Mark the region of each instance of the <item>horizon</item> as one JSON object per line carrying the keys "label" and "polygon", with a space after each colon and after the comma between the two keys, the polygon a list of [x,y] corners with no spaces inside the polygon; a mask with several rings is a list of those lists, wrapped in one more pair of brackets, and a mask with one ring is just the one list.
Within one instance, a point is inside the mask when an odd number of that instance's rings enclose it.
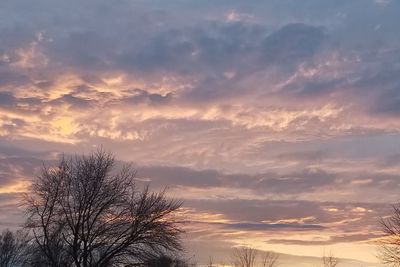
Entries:
{"label": "horizon", "polygon": [[400,0],[348,0],[328,1],[314,0],[222,1],[66,0],[1,0],[0,9],[0,230],[17,227],[23,220],[23,212],[18,205],[19,196],[26,191],[44,163],[51,166],[63,155],[87,154],[99,148],[113,152],[119,164],[131,162],[137,171],[137,181],[157,190],[168,187],[168,195],[182,200],[184,204],[181,211],[188,219],[184,241],[188,257],[194,257],[204,265],[210,256],[220,263],[226,262],[233,247],[245,244],[256,249],[286,254],[287,264],[297,263],[301,257],[321,257],[325,250],[340,258],[352,259],[345,266],[359,266],[356,260],[380,267],[376,242],[383,234],[379,219],[392,214],[392,206],[400,201],[400,38],[398,33]]}

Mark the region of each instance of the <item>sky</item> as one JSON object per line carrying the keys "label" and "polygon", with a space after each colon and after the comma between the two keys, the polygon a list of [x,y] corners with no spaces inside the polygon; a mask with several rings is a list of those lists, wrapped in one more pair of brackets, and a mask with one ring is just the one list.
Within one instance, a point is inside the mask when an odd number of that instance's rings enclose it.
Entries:
{"label": "sky", "polygon": [[132,162],[138,172],[137,181],[148,182],[155,191],[167,186],[169,195],[184,200],[183,212],[187,219],[185,242],[188,254],[200,263],[212,255],[217,262],[229,264],[230,247],[246,244],[261,250],[270,250],[295,256],[321,256],[324,250],[331,250],[339,257],[378,263],[375,241],[381,236],[379,218],[390,214],[392,205],[400,199],[400,37],[398,33],[400,0],[275,0],[261,1],[105,0],[1,0],[0,5],[0,229],[16,227],[23,219],[19,198],[44,164],[55,164],[61,154],[90,153],[100,147],[113,152],[120,162]]}

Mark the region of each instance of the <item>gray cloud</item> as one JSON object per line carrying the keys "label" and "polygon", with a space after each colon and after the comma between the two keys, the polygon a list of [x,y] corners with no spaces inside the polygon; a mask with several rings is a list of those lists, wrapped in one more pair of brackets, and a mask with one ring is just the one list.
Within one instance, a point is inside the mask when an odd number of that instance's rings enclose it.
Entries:
{"label": "gray cloud", "polygon": [[277,244],[298,245],[313,246],[311,245],[325,246],[340,243],[354,242],[363,241],[363,242],[368,241],[368,240],[378,238],[383,236],[380,234],[350,234],[348,235],[342,235],[332,236],[327,240],[314,240],[309,241],[305,240],[283,239],[274,239],[268,240],[268,243]]}
{"label": "gray cloud", "polygon": [[139,167],[138,177],[148,178],[156,185],[186,186],[203,188],[212,187],[243,188],[250,189],[258,193],[298,194],[302,192],[311,192],[322,188],[326,186],[333,186],[337,176],[320,170],[306,170],[299,172],[284,174],[272,173],[274,172],[253,175],[243,174],[227,174],[221,173],[215,170],[207,170],[201,171],[178,167],[161,167],[156,166],[152,167]]}
{"label": "gray cloud", "polygon": [[71,108],[84,109],[88,109],[91,107],[91,103],[92,101],[90,100],[75,96],[71,94],[66,94],[61,97],[57,99],[51,101],[51,104],[55,106],[57,106],[63,103],[64,103],[68,104]]}
{"label": "gray cloud", "polygon": [[[243,231],[272,231],[276,230],[295,231],[309,231],[322,230],[326,227],[320,225],[312,224],[304,224],[294,223],[290,224],[278,223],[248,223],[245,222],[241,223],[205,223],[213,226],[220,226],[226,229]],[[193,223],[199,223],[198,221]]]}
{"label": "gray cloud", "polygon": [[11,94],[13,93],[7,92],[0,92],[0,105],[5,106],[12,106],[16,104],[17,103],[17,99]]}
{"label": "gray cloud", "polygon": [[323,28],[302,24],[290,24],[286,25],[276,32],[268,36],[262,43],[262,49],[264,53],[264,57],[267,62],[276,64],[277,63],[282,62],[286,64],[293,64],[300,60],[314,55],[321,45],[324,37]]}
{"label": "gray cloud", "polygon": [[131,94],[131,96],[125,97],[122,101],[128,104],[140,104],[144,103],[155,104],[164,104],[168,103],[171,99],[172,97],[172,93],[168,93],[164,95],[159,94],[155,93],[150,93],[144,90],[140,89],[134,89],[129,91]]}

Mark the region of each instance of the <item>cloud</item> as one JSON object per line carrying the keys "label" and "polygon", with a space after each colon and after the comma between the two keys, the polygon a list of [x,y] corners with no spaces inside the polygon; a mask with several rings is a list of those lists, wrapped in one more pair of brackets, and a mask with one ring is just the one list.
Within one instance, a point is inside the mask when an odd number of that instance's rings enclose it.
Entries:
{"label": "cloud", "polygon": [[15,97],[9,92],[0,92],[0,105],[5,106],[12,106],[16,104],[17,102]]}
{"label": "cloud", "polygon": [[[290,224],[283,224],[255,223],[249,223],[245,222],[241,223],[225,223],[211,222],[207,222],[206,225],[221,227],[228,230],[235,231],[256,231],[260,232],[265,231],[309,231],[324,230],[322,229],[326,228],[320,225],[308,224],[298,224],[294,223]],[[204,222],[191,221],[190,223],[199,224],[203,224]]]}
{"label": "cloud", "polygon": [[297,245],[314,246],[316,245],[321,246],[325,246],[340,243],[357,242],[361,241],[362,242],[368,242],[368,240],[372,240],[383,236],[380,234],[350,234],[348,235],[343,235],[333,236],[328,239],[329,240],[304,240],[282,239],[274,239],[268,240],[268,243],[279,244]]}
{"label": "cloud", "polygon": [[321,45],[324,37],[323,28],[303,24],[289,24],[286,25],[276,32],[268,36],[262,43],[262,50],[264,53],[264,59],[269,63],[279,64],[281,62],[287,64],[293,64],[299,61],[299,60],[313,56]]}
{"label": "cloud", "polygon": [[168,185],[204,188],[220,187],[249,189],[257,193],[282,194],[299,194],[303,192],[311,192],[315,190],[321,190],[325,187],[334,185],[337,178],[335,174],[330,174],[320,170],[306,170],[298,172],[282,174],[270,172],[251,175],[247,174],[226,174],[213,170],[197,170],[179,167],[171,167],[153,166],[143,167],[139,167],[138,179],[150,180],[152,184],[169,186]]}
{"label": "cloud", "polygon": [[238,230],[242,230],[259,231],[271,230],[284,229],[301,231],[314,230],[320,230],[324,228],[324,227],[319,225],[305,224],[278,224],[256,223],[234,223],[232,224],[226,224],[225,227]]}
{"label": "cloud", "polygon": [[171,100],[172,96],[172,93],[168,93],[165,95],[163,95],[155,93],[150,93],[144,90],[140,89],[132,89],[134,90],[130,90],[131,94],[131,95],[123,99],[123,103],[124,102],[128,104],[139,104],[143,103],[158,104],[163,104],[167,103]]}
{"label": "cloud", "polygon": [[84,109],[89,109],[91,106],[91,101],[83,98],[77,97],[73,95],[70,94],[66,94],[61,97],[51,101],[52,105],[56,106],[61,105],[64,103],[69,105],[71,108]]}

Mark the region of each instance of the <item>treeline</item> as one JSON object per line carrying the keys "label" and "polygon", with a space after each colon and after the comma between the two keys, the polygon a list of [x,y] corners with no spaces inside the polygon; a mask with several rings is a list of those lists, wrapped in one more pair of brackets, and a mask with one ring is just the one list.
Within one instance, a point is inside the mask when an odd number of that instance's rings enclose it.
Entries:
{"label": "treeline", "polygon": [[[60,261],[59,265],[51,265],[38,247],[33,240],[24,230],[18,230],[14,232],[7,229],[0,233],[0,267],[27,267],[56,266],[66,266],[67,262],[64,263]],[[134,263],[123,265],[117,265],[120,266],[124,266],[163,267],[190,267],[195,264],[189,264],[190,260],[182,258],[178,256],[162,254],[160,255],[155,255],[152,257],[139,260],[138,258]],[[111,264],[107,266],[115,266],[115,264]],[[96,265],[88,265],[92,267]],[[68,266],[75,266],[72,264]]]}

